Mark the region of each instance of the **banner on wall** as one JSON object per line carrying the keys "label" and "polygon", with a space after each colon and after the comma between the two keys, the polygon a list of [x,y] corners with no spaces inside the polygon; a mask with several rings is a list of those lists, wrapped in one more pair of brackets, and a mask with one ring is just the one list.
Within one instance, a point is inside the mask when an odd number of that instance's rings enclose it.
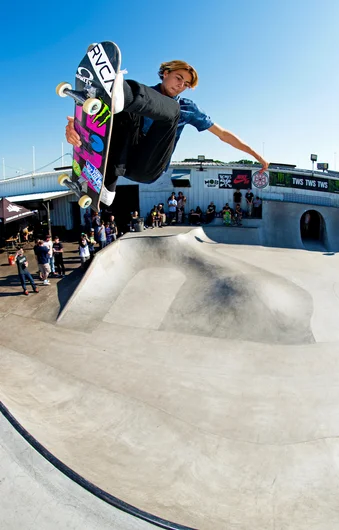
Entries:
{"label": "banner on wall", "polygon": [[211,178],[205,178],[204,181],[204,187],[207,188],[219,188],[219,179]]}
{"label": "banner on wall", "polygon": [[218,185],[219,189],[231,189],[232,187],[232,175],[228,174],[218,174]]}
{"label": "banner on wall", "polygon": [[308,177],[303,176],[299,176],[294,174],[282,172],[269,172],[269,182],[271,186],[295,188],[298,189],[303,189],[311,191],[322,192],[339,193],[339,180],[329,179],[311,175]]}
{"label": "banner on wall", "polygon": [[252,171],[250,170],[244,170],[234,169],[232,172],[232,188],[241,189],[247,189],[252,188]]}
{"label": "banner on wall", "polygon": [[252,184],[255,188],[262,189],[268,186],[269,182],[269,176],[267,172],[265,172],[257,171],[253,173],[252,178]]}

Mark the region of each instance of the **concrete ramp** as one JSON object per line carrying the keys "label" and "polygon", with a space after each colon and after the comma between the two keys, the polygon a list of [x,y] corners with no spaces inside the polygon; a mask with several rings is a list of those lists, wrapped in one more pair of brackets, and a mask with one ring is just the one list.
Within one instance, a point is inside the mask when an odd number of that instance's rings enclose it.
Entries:
{"label": "concrete ramp", "polygon": [[220,338],[248,340],[264,343],[299,344],[310,343],[314,341],[309,325],[313,309],[312,300],[308,293],[288,280],[272,273],[264,273],[259,268],[250,266],[229,256],[226,260],[217,253],[215,246],[200,228],[181,234],[152,237],[145,235],[124,237],[99,253],[79,287],[59,318],[59,324],[73,329],[94,331],[101,321],[117,325]]}

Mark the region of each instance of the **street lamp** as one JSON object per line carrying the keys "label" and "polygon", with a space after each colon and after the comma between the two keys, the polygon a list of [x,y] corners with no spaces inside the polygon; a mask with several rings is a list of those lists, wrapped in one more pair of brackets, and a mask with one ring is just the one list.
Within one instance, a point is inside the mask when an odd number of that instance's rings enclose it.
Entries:
{"label": "street lamp", "polygon": [[317,156],[316,154],[312,154],[310,155],[310,159],[312,162],[312,175],[313,177],[314,169],[314,162],[318,161],[317,160]]}

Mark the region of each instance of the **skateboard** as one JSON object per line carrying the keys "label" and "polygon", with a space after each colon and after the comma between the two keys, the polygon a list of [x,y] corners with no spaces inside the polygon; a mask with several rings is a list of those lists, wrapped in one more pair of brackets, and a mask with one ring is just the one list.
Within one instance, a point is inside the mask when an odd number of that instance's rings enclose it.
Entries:
{"label": "skateboard", "polygon": [[93,44],[88,47],[87,52],[79,64],[75,79],[75,89],[73,90],[71,84],[64,82],[58,84],[56,91],[60,97],[71,97],[75,100],[74,123],[75,129],[80,136],[81,146],[73,148],[72,172],[71,177],[65,173],[59,176],[58,181],[60,185],[66,186],[77,194],[79,207],[86,209],[90,206],[94,211],[99,211],[100,200],[104,183],[113,124],[115,84],[114,80],[120,72],[121,54],[118,46],[114,42],[106,41],[99,43]]}
{"label": "skateboard", "polygon": [[229,210],[226,210],[223,217],[224,223],[227,226],[231,226],[232,222],[232,218],[231,213]]}

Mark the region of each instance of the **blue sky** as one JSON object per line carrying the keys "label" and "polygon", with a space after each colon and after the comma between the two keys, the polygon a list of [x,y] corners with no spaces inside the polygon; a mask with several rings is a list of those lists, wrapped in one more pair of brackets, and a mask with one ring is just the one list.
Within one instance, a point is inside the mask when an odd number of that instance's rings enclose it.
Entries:
{"label": "blue sky", "polygon": [[[0,150],[0,179],[3,175],[3,158],[7,178],[32,169],[32,145],[35,149],[36,170],[61,156],[61,146],[64,141],[64,153],[71,152],[64,135],[67,114],[73,114],[73,104],[69,98],[56,97],[55,87],[61,80],[73,83],[77,65],[90,43],[105,40],[114,40],[122,51],[122,66],[128,70],[128,77],[150,85],[156,84],[159,63],[173,59],[184,59],[198,70],[200,80],[197,89],[183,93],[206,111],[216,123],[236,134],[270,161],[296,164],[303,168],[311,168],[310,153],[317,153],[319,162],[328,162],[331,168],[339,170],[339,140],[338,135],[339,113],[339,2],[335,0],[209,0],[190,0],[165,3],[158,0],[130,1],[105,0],[55,3],[17,0],[1,6],[0,65],[2,84],[2,120]],[[209,132],[199,133],[189,125],[183,133],[172,159],[178,160],[203,154],[207,157],[225,161],[236,160],[247,156],[222,142]]]}

